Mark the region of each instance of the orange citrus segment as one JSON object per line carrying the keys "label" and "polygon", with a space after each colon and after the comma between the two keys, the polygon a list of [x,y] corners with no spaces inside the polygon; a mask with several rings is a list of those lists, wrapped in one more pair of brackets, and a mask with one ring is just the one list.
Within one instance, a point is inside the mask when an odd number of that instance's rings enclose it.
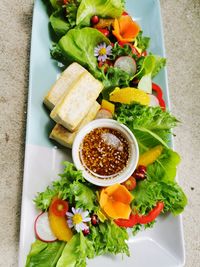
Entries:
{"label": "orange citrus segment", "polygon": [[150,98],[148,94],[143,91],[139,89],[128,87],[127,88],[119,89],[121,88],[116,88],[110,95],[110,101],[114,102],[118,102],[124,104],[130,104],[133,102],[137,102],[143,105],[149,105],[150,103]]}
{"label": "orange citrus segment", "polygon": [[68,227],[67,222],[65,217],[62,217],[56,216],[53,210],[52,206],[55,201],[57,201],[58,198],[54,198],[52,201],[49,210],[49,214],[48,212],[49,218],[50,226],[52,230],[52,231],[59,241],[60,240],[68,242],[71,238],[72,238],[73,234],[70,228]]}

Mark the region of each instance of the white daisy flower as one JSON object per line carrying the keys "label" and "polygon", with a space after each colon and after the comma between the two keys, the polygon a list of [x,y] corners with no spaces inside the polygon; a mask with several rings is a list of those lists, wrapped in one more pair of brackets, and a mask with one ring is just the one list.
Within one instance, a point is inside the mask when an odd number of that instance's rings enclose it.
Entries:
{"label": "white daisy flower", "polygon": [[83,211],[83,209],[79,208],[78,209],[72,208],[72,213],[70,212],[66,212],[66,214],[68,218],[67,222],[69,227],[72,228],[74,227],[77,232],[81,232],[81,231],[89,229],[89,228],[86,223],[92,220],[90,219],[92,218],[88,217],[89,213],[88,211]]}
{"label": "white daisy flower", "polygon": [[96,47],[95,46],[94,52],[94,56],[98,57],[98,61],[100,61],[105,62],[108,57],[108,56],[112,54],[112,46],[110,45],[107,46],[105,42],[104,42],[100,44]]}

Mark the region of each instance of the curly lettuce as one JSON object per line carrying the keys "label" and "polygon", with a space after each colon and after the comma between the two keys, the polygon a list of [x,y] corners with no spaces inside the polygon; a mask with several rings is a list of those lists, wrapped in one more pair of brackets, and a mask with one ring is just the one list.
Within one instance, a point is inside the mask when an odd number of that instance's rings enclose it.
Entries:
{"label": "curly lettuce", "polygon": [[173,128],[178,124],[178,120],[168,112],[164,112],[160,107],[155,107],[143,106],[139,104],[132,104],[130,105],[121,105],[116,111],[115,118],[121,123],[125,124],[135,135],[139,144],[140,152],[147,150],[152,147],[156,146],[157,144],[161,144],[168,148],[169,134]]}
{"label": "curly lettuce", "polygon": [[52,199],[55,195],[59,196],[59,198],[68,200],[71,205],[75,203],[77,208],[81,208],[86,209],[90,211],[96,211],[98,208],[96,193],[97,188],[91,184],[88,183],[83,177],[81,171],[76,170],[75,166],[71,163],[65,161],[65,168],[63,174],[59,174],[61,178],[53,182],[52,187],[48,187],[44,192],[38,193],[34,201],[37,208],[43,211],[47,211],[49,207]]}

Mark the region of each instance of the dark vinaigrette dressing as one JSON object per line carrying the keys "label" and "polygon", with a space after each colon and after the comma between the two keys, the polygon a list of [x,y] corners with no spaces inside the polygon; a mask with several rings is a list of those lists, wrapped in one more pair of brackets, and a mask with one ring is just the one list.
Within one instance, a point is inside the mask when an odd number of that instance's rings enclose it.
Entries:
{"label": "dark vinaigrette dressing", "polygon": [[80,152],[81,154],[81,158],[83,165],[92,172],[97,175],[104,176],[111,176],[116,174],[122,171],[126,166],[129,159],[129,145],[127,139],[118,131],[114,129],[108,128],[96,128],[89,133],[85,136],[82,143]]}

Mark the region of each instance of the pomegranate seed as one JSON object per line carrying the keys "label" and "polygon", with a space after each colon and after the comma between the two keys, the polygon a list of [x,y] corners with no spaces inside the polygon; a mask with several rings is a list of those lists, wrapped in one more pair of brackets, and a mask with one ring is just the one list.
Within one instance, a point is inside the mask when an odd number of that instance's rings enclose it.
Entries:
{"label": "pomegranate seed", "polygon": [[84,236],[86,236],[90,234],[90,231],[88,227],[87,229],[85,229],[82,231]]}
{"label": "pomegranate seed", "polygon": [[99,219],[97,215],[95,214],[94,213],[91,217],[91,222],[93,226],[97,226],[99,223]]}
{"label": "pomegranate seed", "polygon": [[142,172],[146,174],[147,170],[146,166],[143,165],[139,165],[137,169],[139,172]]}
{"label": "pomegranate seed", "polygon": [[94,15],[91,19],[91,21],[92,25],[96,25],[99,21],[99,17],[96,15]]}

